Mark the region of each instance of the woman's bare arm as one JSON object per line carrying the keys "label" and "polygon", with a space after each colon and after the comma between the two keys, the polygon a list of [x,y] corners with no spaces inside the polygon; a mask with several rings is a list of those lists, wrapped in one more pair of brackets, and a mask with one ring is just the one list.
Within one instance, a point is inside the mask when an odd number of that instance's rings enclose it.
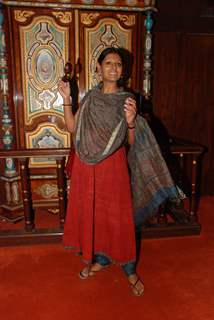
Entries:
{"label": "woman's bare arm", "polygon": [[72,99],[70,96],[70,86],[69,82],[65,82],[61,80],[58,85],[58,90],[63,99],[64,115],[65,122],[67,130],[72,133],[74,132],[75,125],[78,112],[74,116],[72,112]]}
{"label": "woman's bare arm", "polygon": [[124,108],[126,120],[128,127],[128,142],[130,145],[134,143],[134,135],[135,127],[136,109],[136,101],[132,98],[130,97],[125,100]]}

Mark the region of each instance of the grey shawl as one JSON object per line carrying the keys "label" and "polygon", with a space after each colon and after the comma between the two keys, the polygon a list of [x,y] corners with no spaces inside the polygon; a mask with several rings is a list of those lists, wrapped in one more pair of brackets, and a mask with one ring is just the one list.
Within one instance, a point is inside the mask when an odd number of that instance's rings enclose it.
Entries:
{"label": "grey shawl", "polygon": [[122,91],[110,94],[103,94],[99,87],[95,87],[85,96],[82,102],[74,136],[74,143],[75,149],[82,161],[91,164],[95,164],[100,161],[101,161],[110,155],[120,147],[122,146],[126,139],[127,127],[123,106],[126,98],[132,94]]}

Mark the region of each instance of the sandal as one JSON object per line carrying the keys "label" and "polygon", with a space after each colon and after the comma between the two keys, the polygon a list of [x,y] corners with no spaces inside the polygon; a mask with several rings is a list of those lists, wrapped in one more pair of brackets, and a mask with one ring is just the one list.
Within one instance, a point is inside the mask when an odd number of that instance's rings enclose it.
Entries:
{"label": "sandal", "polygon": [[[136,296],[142,296],[144,293],[144,285],[140,278],[138,277],[135,283],[134,284],[130,283],[132,290],[133,294]],[[139,285],[140,283],[140,287],[139,289]]]}
{"label": "sandal", "polygon": [[80,279],[84,280],[88,278],[89,276],[90,271],[90,267],[85,267],[84,269],[79,272],[79,274],[78,274]]}
{"label": "sandal", "polygon": [[[104,266],[103,266],[99,264],[94,264],[94,265],[87,267],[86,267],[82,270],[79,272],[79,278],[83,280],[84,280],[90,277],[95,275],[98,272],[106,268],[107,266],[108,268],[108,265]],[[94,270],[93,268],[95,265],[99,265],[101,267],[97,270]]]}

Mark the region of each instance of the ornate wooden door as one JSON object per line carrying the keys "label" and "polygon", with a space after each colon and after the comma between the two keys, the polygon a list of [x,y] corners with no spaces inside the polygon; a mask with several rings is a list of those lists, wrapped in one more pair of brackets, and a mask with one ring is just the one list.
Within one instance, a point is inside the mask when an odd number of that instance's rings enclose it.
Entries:
{"label": "ornate wooden door", "polygon": [[80,75],[80,93],[83,94],[87,90],[98,83],[99,79],[96,70],[96,65],[97,59],[104,48],[109,46],[122,47],[133,53],[132,84],[135,89],[138,81],[138,76],[136,68],[138,64],[138,53],[140,50],[140,43],[137,43],[138,39],[139,20],[140,18],[139,14],[135,13],[125,12],[93,11],[84,11],[80,11],[78,16],[79,22],[79,35],[80,39],[79,48],[79,55],[83,65],[81,74]]}
{"label": "ornate wooden door", "polygon": [[[19,8],[20,9],[12,9],[13,21],[14,59],[14,72],[16,88],[16,98],[15,111],[17,124],[16,129],[17,144],[19,148],[48,148],[67,147],[70,143],[70,134],[65,130],[63,117],[62,100],[57,91],[57,84],[61,76],[62,78],[65,61],[71,60],[74,63],[74,27],[74,16],[73,11],[57,11],[44,9],[40,10],[34,8],[27,10]],[[31,166],[46,166],[46,160],[41,164],[35,159],[31,162]],[[47,159],[48,167],[51,162]]]}

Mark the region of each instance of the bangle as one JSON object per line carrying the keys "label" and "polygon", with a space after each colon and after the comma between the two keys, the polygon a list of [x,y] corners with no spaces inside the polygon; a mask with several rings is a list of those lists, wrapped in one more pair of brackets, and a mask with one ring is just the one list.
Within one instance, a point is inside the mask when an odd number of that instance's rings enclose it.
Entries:
{"label": "bangle", "polygon": [[63,104],[63,107],[68,106],[73,106],[70,104]]}
{"label": "bangle", "polygon": [[128,126],[128,129],[134,129],[135,127],[135,125],[131,126]]}

